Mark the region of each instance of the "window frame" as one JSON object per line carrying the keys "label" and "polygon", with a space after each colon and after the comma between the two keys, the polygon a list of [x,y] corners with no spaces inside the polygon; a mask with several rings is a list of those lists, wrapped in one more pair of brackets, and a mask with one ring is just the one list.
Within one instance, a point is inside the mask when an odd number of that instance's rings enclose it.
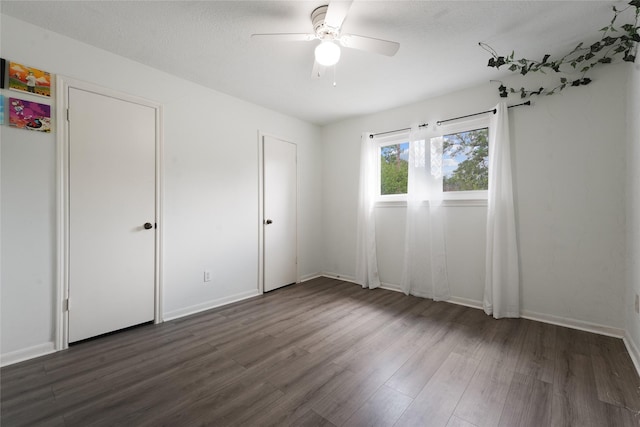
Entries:
{"label": "window frame", "polygon": [[[374,136],[373,141],[376,148],[376,169],[375,173],[376,177],[375,184],[376,188],[374,196],[375,205],[379,207],[393,207],[406,206],[407,198],[407,193],[400,194],[386,195],[381,195],[381,168],[380,163],[381,151],[381,147],[409,142],[409,131],[400,132],[382,136]],[[439,125],[427,135],[423,138],[429,147],[432,139],[442,137],[446,135],[485,128],[487,128],[490,136],[493,131],[491,124],[491,113],[486,115],[464,120],[457,120],[453,122]],[[453,191],[443,192],[443,206],[487,206],[488,196],[488,190],[476,190],[472,191]]]}
{"label": "window frame", "polygon": [[[433,138],[446,136],[452,134],[487,128],[489,136],[490,137],[493,130],[491,126],[491,114],[484,116],[462,121],[457,121],[450,124],[444,124],[437,127],[437,134]],[[488,189],[486,190],[458,191],[443,191],[443,201],[469,201],[488,200]]]}
{"label": "window frame", "polygon": [[376,188],[375,197],[376,202],[406,202],[407,198],[407,193],[382,195],[381,192],[382,191],[381,184],[381,149],[386,146],[409,143],[409,132],[405,131],[394,133],[394,134],[382,136],[374,136],[373,141],[375,145],[376,159],[376,169],[375,174],[376,178],[375,187]]}

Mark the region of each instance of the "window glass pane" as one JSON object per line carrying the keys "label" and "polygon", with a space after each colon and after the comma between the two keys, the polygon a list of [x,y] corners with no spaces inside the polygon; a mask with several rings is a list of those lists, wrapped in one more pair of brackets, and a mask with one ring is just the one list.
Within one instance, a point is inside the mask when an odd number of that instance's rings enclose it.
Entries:
{"label": "window glass pane", "polygon": [[380,195],[407,194],[408,165],[409,147],[409,142],[382,146],[380,149],[380,182],[381,186]]}
{"label": "window glass pane", "polygon": [[482,128],[443,136],[443,191],[465,191],[488,190],[488,128]]}

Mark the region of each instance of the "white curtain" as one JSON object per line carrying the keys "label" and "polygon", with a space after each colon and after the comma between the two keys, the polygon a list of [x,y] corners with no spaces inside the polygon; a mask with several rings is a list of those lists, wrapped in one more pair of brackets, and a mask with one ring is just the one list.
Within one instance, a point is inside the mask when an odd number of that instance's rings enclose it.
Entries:
{"label": "white curtain", "polygon": [[483,305],[486,313],[496,318],[520,316],[519,291],[519,260],[517,246],[511,163],[508,111],[506,103],[502,102],[496,106],[496,113],[492,118],[489,140],[489,177],[486,252],[486,268],[485,289]]}
{"label": "white curtain", "polygon": [[356,266],[356,282],[366,288],[376,288],[380,286],[377,261],[376,248],[375,215],[374,208],[376,192],[374,174],[376,170],[377,151],[375,145],[372,141],[369,134],[365,133],[361,138],[360,170],[357,221]]}
{"label": "white curtain", "polygon": [[449,299],[450,295],[446,265],[443,216],[441,208],[442,200],[442,137],[427,140],[425,131],[415,127],[410,134],[408,181],[404,259],[401,287],[404,293],[441,300]]}

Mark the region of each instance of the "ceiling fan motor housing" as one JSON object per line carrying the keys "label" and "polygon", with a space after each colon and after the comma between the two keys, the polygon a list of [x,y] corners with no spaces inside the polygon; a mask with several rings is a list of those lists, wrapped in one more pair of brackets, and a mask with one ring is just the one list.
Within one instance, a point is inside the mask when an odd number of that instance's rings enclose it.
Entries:
{"label": "ceiling fan motor housing", "polygon": [[324,5],[317,8],[312,11],[311,15],[311,19],[315,34],[321,39],[333,39],[337,38],[338,34],[337,35],[338,29],[336,28],[331,28],[325,24],[325,19],[328,9],[328,5]]}

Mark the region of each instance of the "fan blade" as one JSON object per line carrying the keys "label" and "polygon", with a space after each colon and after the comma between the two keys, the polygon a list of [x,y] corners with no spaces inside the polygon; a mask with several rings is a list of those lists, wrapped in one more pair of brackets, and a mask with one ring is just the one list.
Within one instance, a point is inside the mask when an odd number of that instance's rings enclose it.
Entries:
{"label": "fan blade", "polygon": [[324,22],[328,26],[337,29],[341,27],[352,4],[352,0],[347,1],[332,1],[329,3]]}
{"label": "fan blade", "polygon": [[399,43],[386,40],[379,39],[356,35],[346,34],[341,37],[340,40],[341,45],[345,47],[376,53],[388,56],[394,56],[400,47]]}
{"label": "fan blade", "polygon": [[320,78],[324,73],[326,69],[326,67],[320,64],[316,61],[314,61],[314,63],[312,71],[312,78]]}
{"label": "fan blade", "polygon": [[252,34],[250,38],[263,39],[267,39],[275,41],[310,41],[316,38],[315,34],[289,33],[272,33],[268,34]]}

